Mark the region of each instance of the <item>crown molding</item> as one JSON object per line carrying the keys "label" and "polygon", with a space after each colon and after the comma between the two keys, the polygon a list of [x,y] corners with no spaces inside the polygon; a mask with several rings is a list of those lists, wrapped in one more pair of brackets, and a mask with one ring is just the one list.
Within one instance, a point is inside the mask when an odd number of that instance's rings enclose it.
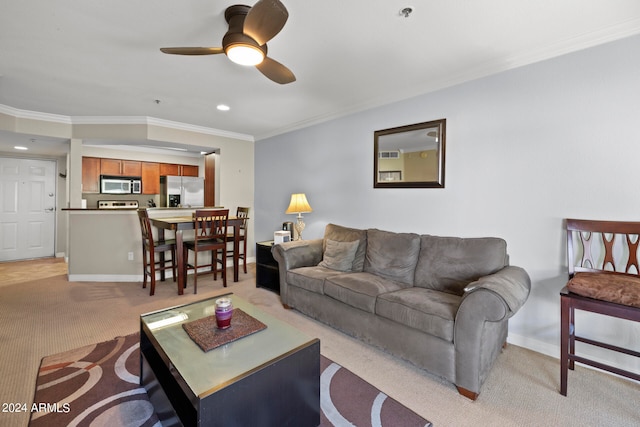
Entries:
{"label": "crown molding", "polygon": [[146,117],[149,125],[172,128],[177,130],[190,131],[198,133],[249,141],[251,142],[256,141],[252,135],[233,132],[212,128],[172,121],[150,117]]}
{"label": "crown molding", "polygon": [[253,142],[256,141],[252,135],[238,133],[184,123],[171,121],[157,118],[142,116],[68,116],[24,110],[18,109],[4,104],[0,104],[0,113],[22,119],[28,119],[59,123],[70,125],[136,125],[155,126],[216,136]]}
{"label": "crown molding", "polygon": [[73,124],[70,117],[61,115],[24,110],[18,109],[4,104],[0,104],[0,112],[7,115],[22,119],[39,120],[43,121],[59,123],[68,125]]}

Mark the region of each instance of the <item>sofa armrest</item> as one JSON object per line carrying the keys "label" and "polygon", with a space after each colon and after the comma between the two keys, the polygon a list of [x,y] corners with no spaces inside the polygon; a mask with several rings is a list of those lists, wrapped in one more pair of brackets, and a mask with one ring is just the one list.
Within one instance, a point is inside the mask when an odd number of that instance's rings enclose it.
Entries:
{"label": "sofa armrest", "polygon": [[456,316],[454,328],[454,341],[456,356],[456,385],[474,393],[478,393],[495,359],[500,352],[506,340],[507,327],[500,327],[514,315],[524,303],[528,297],[531,283],[528,274],[520,267],[509,266],[491,275],[485,276],[467,286]]}
{"label": "sofa armrest", "polygon": [[493,274],[483,277],[476,281],[471,283],[465,287],[465,295],[484,289],[494,293],[504,300],[509,310],[508,317],[513,316],[522,306],[528,298],[530,291],[531,282],[529,277],[525,270],[519,267],[512,266],[508,266]]}
{"label": "sofa armrest", "polygon": [[315,239],[313,240],[301,240],[276,244],[271,249],[274,259],[278,262],[279,268],[280,295],[283,304],[288,304],[287,293],[287,272],[292,269],[317,265],[322,261],[323,253],[323,239]]}

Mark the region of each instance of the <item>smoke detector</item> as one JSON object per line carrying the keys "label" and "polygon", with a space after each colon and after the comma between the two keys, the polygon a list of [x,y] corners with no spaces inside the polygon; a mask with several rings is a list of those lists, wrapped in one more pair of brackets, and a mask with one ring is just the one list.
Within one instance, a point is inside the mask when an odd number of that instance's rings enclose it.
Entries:
{"label": "smoke detector", "polygon": [[410,16],[414,9],[413,8],[413,7],[408,6],[401,9],[400,8],[399,15],[404,17],[407,18]]}

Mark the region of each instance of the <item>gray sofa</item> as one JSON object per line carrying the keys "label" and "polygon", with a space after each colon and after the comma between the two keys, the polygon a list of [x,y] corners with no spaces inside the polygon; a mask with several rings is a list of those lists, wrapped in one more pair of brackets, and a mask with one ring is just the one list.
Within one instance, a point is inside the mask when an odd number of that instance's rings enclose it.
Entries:
{"label": "gray sofa", "polygon": [[530,277],[521,267],[509,266],[505,240],[497,238],[461,238],[391,232],[374,229],[361,230],[328,224],[323,239],[296,241],[273,245],[272,252],[279,264],[281,300],[284,305],[385,350],[455,384],[460,394],[475,400],[496,358],[506,343],[509,318],[513,316],[529,297]]}

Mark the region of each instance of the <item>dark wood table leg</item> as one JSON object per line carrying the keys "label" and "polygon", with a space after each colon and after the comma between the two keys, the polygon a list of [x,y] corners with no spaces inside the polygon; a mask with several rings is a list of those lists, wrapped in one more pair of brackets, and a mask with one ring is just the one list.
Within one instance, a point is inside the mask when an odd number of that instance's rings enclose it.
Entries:
{"label": "dark wood table leg", "polygon": [[[165,239],[164,229],[158,229],[158,240],[160,241]],[[159,254],[160,260],[160,265],[163,266],[165,265],[165,254],[166,253],[162,252]],[[161,281],[165,281],[166,276],[165,274],[165,270],[161,268],[160,273],[160,279]]]}
{"label": "dark wood table leg", "polygon": [[233,257],[234,279],[234,283],[239,281],[239,246],[240,226],[234,226],[234,234]]}
{"label": "dark wood table leg", "polygon": [[178,294],[183,296],[186,280],[186,267],[185,269],[186,262],[184,254],[183,235],[182,230],[176,230],[175,234],[176,244],[177,259],[178,277]]}

